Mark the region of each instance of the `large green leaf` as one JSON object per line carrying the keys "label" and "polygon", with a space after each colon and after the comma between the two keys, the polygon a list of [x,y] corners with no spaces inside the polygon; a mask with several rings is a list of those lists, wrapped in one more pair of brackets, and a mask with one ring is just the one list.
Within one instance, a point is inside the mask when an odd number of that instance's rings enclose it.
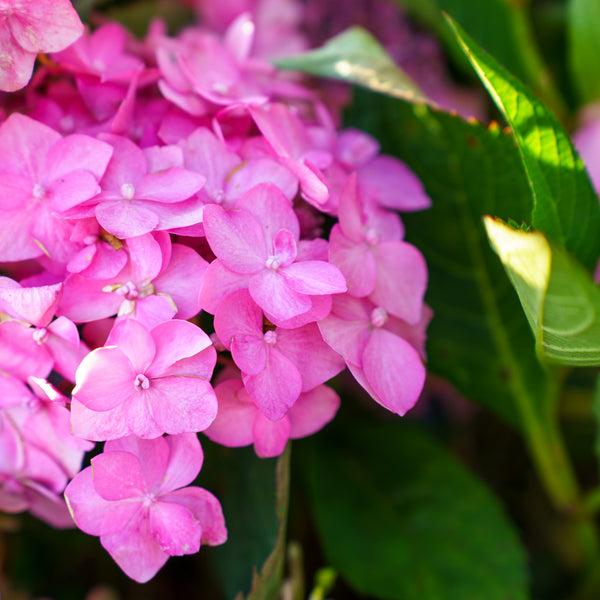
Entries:
{"label": "large green leaf", "polygon": [[569,0],[568,8],[569,40],[569,60],[572,77],[578,91],[582,103],[587,103],[600,99],[600,79],[598,69],[598,58],[600,54],[600,3],[596,0]]}
{"label": "large green leaf", "polygon": [[587,272],[557,244],[550,244],[542,232],[517,230],[487,217],[486,228],[493,247],[499,256],[519,296],[535,338],[538,355],[544,359],[570,365],[583,366],[600,365],[600,292]]}
{"label": "large green leaf", "polygon": [[412,13],[435,31],[446,43],[447,49],[461,62],[460,50],[443,22],[442,12],[447,13],[463,25],[476,41],[495,57],[509,70],[529,85],[552,105],[555,110],[562,110],[564,103],[552,82],[548,69],[545,65],[536,44],[527,12],[526,2],[518,2],[510,0],[396,0],[396,2],[409,8]]}
{"label": "large green leaf", "polygon": [[527,580],[524,555],[512,525],[493,496],[475,477],[425,434],[399,421],[385,423],[347,422],[342,420],[311,440],[304,469],[308,485],[310,503],[326,558],[355,590],[369,597],[390,600],[517,600],[527,598]]}
{"label": "large green leaf", "polygon": [[482,215],[490,214],[521,222],[527,219],[531,211],[530,193],[512,139],[497,128],[490,130],[475,122],[468,123],[457,117],[422,106],[414,106],[374,94],[356,93],[354,107],[347,120],[349,124],[365,128],[382,142],[383,150],[404,160],[422,180],[433,202],[432,208],[421,213],[403,216],[407,223],[407,236],[425,254],[429,270],[428,301],[435,312],[428,333],[428,369],[450,380],[466,395],[488,406],[515,425],[521,422],[519,404],[536,405],[541,397],[551,399],[551,379],[536,360],[534,344],[518,300],[498,260],[490,248],[482,222]]}
{"label": "large green leaf", "polygon": [[433,202],[432,208],[421,213],[404,215],[408,239],[424,252],[429,270],[429,285],[426,299],[435,312],[428,330],[428,370],[447,378],[465,395],[489,407],[523,432],[550,493],[557,505],[567,506],[572,500],[575,487],[572,476],[555,440],[554,417],[558,387],[556,373],[541,366],[536,356],[534,342],[517,295],[489,244],[482,222],[483,215],[489,214],[519,222],[527,221],[531,213],[530,191],[513,138],[496,127],[490,129],[423,105],[414,105],[357,89],[354,104],[347,116],[347,124],[368,130],[380,140],[384,151],[403,159],[422,180]]}
{"label": "large green leaf", "polygon": [[531,223],[546,234],[551,239],[563,244],[590,270],[594,268],[600,254],[600,209],[598,201],[582,162],[573,147],[571,140],[551,111],[493,58],[479,47],[456,23],[448,19],[451,28],[472,65],[500,110],[512,128],[522,159],[534,200]]}
{"label": "large green leaf", "polygon": [[373,36],[360,27],[353,27],[331,39],[322,47],[305,53],[276,60],[274,64],[282,69],[300,70],[314,75],[339,79],[397,97],[415,100],[425,100],[420,88],[394,62]]}
{"label": "large green leaf", "polygon": [[247,596],[253,600],[273,600],[279,597],[285,551],[285,524],[287,512],[289,472],[289,449],[278,459],[259,459],[251,448],[230,449],[219,447],[207,441],[202,441],[207,456],[201,482],[218,496],[223,506],[228,532],[228,543],[210,550],[215,573],[221,584],[227,600]]}

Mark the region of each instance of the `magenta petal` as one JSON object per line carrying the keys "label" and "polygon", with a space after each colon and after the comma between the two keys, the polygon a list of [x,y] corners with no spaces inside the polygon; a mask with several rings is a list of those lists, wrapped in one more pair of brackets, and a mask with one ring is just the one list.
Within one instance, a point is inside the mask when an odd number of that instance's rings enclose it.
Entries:
{"label": "magenta petal", "polygon": [[248,287],[250,294],[256,303],[266,312],[274,315],[276,319],[285,320],[307,312],[312,304],[310,299],[307,295],[297,292],[289,286],[282,273],[268,269],[252,276],[249,281]]}
{"label": "magenta petal", "polygon": [[233,211],[224,211],[220,206],[211,204],[205,207],[203,221],[206,237],[212,250],[226,268],[239,274],[254,273],[262,269],[267,258],[267,254],[262,227],[255,217],[245,210]]}
{"label": "magenta petal", "polygon": [[287,415],[291,423],[290,436],[291,439],[296,439],[308,436],[318,431],[333,419],[340,405],[340,399],[336,392],[327,386],[321,385],[308,392],[302,394],[290,409]]}
{"label": "magenta petal", "polygon": [[164,433],[174,434],[201,431],[207,428],[214,419],[217,413],[217,400],[210,382],[198,377],[178,377],[174,376],[156,379],[152,379],[150,386],[145,395],[155,420]]}
{"label": "magenta petal", "polygon": [[358,192],[356,175],[353,173],[348,179],[340,195],[338,212],[339,220],[339,225],[344,235],[355,242],[362,242],[364,227],[364,220],[362,212],[362,208],[361,199]]}
{"label": "magenta petal", "polygon": [[425,379],[425,369],[417,352],[410,344],[401,338],[383,329],[375,329],[372,333],[363,355],[363,368],[366,379],[376,394],[375,400],[391,411],[403,415],[414,406],[422,390]]}
{"label": "magenta petal", "polygon": [[201,446],[196,433],[190,432],[158,438],[165,440],[169,448],[169,464],[157,484],[156,492],[163,494],[172,490],[189,485],[197,476],[202,466],[203,460],[203,454]]}
{"label": "magenta petal", "polygon": [[287,416],[283,416],[279,421],[272,421],[259,412],[256,414],[253,427],[254,447],[257,455],[262,458],[266,458],[279,456],[284,450],[290,435],[290,422]]}
{"label": "magenta petal", "polygon": [[225,542],[227,538],[227,531],[225,527],[224,517],[220,503],[214,495],[202,488],[193,486],[180,489],[165,495],[161,498],[166,502],[176,503],[185,506],[200,524],[202,528],[202,543],[207,544],[212,546],[221,544]]}
{"label": "magenta petal", "polygon": [[113,154],[113,148],[108,144],[87,135],[73,134],[59,140],[53,145],[52,150],[46,157],[47,181],[55,181],[72,172],[82,171],[87,172],[96,180],[101,179]]}
{"label": "magenta petal", "polygon": [[96,536],[122,530],[126,527],[140,507],[141,503],[133,502],[112,502],[104,499],[95,491],[92,468],[88,467],[75,476],[65,489],[65,497],[72,515],[78,527],[86,533]]}
{"label": "magenta petal", "polygon": [[152,506],[149,511],[150,527],[153,537],[164,552],[172,556],[177,555],[193,554],[199,551],[201,543],[202,527],[193,517],[187,508],[179,504],[160,501]]}
{"label": "magenta petal", "polygon": [[286,267],[291,264],[296,259],[297,251],[296,241],[292,233],[288,230],[282,229],[277,232],[273,241],[273,245],[274,253],[281,267]]}
{"label": "magenta petal", "polygon": [[112,451],[95,456],[91,461],[93,472],[94,486],[98,494],[106,500],[113,501],[137,498],[141,500],[145,492],[144,480],[142,474],[142,466],[138,458],[129,452],[117,451]]}
{"label": "magenta petal", "polygon": [[141,515],[136,519],[129,523],[127,527],[119,531],[101,536],[100,540],[102,545],[128,577],[140,583],[146,583],[159,571],[168,559],[168,555],[161,550],[150,530],[147,516]]}
{"label": "magenta petal", "polygon": [[0,54],[4,57],[5,67],[0,70],[0,90],[10,92],[18,90],[26,86],[31,77],[36,57],[36,53],[25,50],[16,43],[9,27],[4,22],[0,30]]}
{"label": "magenta petal", "polygon": [[200,294],[200,302],[202,309],[214,315],[222,301],[230,294],[237,290],[247,287],[248,281],[251,275],[241,275],[227,269],[219,259],[215,259],[208,267],[205,273]]}
{"label": "magenta petal", "polygon": [[118,347],[103,347],[93,351],[85,357],[77,369],[76,376],[77,385],[73,391],[73,396],[88,408],[95,411],[106,411],[112,409],[129,399],[135,391],[134,382],[137,374],[127,357]]}

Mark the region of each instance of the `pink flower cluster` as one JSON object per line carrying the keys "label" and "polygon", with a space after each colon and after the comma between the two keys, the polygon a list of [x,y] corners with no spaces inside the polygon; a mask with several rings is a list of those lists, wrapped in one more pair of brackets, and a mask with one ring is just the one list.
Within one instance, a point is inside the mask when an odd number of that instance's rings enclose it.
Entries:
{"label": "pink flower cluster", "polygon": [[[337,131],[329,108],[300,80],[282,74],[252,52],[258,25],[242,13],[222,35],[197,25],[169,38],[161,23],[154,23],[144,41],[136,40],[120,25],[110,22],[51,56],[22,95],[7,104],[0,132],[0,303],[0,511],[28,510],[58,527],[71,523],[62,498],[63,490],[77,527],[97,537],[127,575],[140,582],[150,580],[170,556],[197,552],[202,543],[219,544],[227,539],[223,515],[216,497],[192,484],[203,462],[197,432],[229,447],[253,444],[259,457],[280,455],[289,439],[313,434],[333,418],[341,400],[326,383],[346,367],[376,402],[401,416],[415,404],[424,383],[424,338],[431,312],[423,303],[428,274],[422,254],[405,240],[399,212],[426,209],[430,203],[418,179],[397,159],[380,154],[376,140],[357,130]],[[96,441],[106,444],[82,472],[83,455]]]}

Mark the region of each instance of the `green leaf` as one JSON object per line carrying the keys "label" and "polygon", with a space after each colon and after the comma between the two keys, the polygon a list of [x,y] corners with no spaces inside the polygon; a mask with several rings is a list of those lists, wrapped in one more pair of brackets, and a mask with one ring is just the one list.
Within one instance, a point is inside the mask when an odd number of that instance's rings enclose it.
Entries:
{"label": "green leaf", "polygon": [[222,546],[209,549],[215,572],[220,581],[227,600],[248,596],[253,600],[270,600],[278,597],[282,574],[285,549],[285,523],[287,514],[289,479],[289,447],[279,459],[259,459],[251,448],[230,449],[220,447],[203,439],[206,458],[201,484],[215,493],[222,503],[228,532],[228,542]]}
{"label": "green leaf", "polygon": [[521,406],[536,406],[541,412],[544,403],[553,404],[553,379],[539,364],[523,311],[502,267],[490,247],[482,222],[482,215],[490,214],[521,222],[527,219],[531,212],[530,192],[511,138],[496,127],[490,130],[475,122],[468,123],[458,117],[423,106],[415,106],[373,94],[358,93],[346,124],[366,129],[382,142],[383,150],[404,160],[422,180],[433,202],[432,208],[417,214],[403,215],[408,238],[425,254],[429,271],[427,301],[435,312],[428,331],[428,369],[451,381],[463,394],[489,407],[515,426],[522,427]]}
{"label": "green leaf", "polygon": [[353,27],[331,39],[323,47],[305,53],[276,60],[274,64],[279,68],[302,71],[314,75],[338,79],[397,97],[415,100],[425,100],[423,94],[411,78],[401,70],[371,34],[359,27]]}
{"label": "green leaf", "polygon": [[408,7],[411,13],[433,29],[445,42],[447,48],[461,65],[465,62],[453,37],[445,26],[442,13],[443,11],[459,22],[470,32],[474,39],[515,75],[532,87],[539,95],[547,100],[555,110],[562,112],[565,104],[553,83],[547,68],[538,49],[527,12],[526,2],[511,0],[396,0],[397,3]]}
{"label": "green leaf", "polygon": [[600,98],[600,77],[598,77],[598,58],[600,54],[600,3],[596,0],[569,0],[568,10],[569,51],[568,55],[572,78],[583,104],[591,102]]}
{"label": "green leaf", "polygon": [[557,244],[550,244],[544,235],[537,231],[528,232],[515,230],[498,221],[486,218],[486,227],[492,246],[500,258],[518,294],[536,340],[537,351],[540,358],[567,365],[580,366],[600,366],[600,292],[585,269]]}
{"label": "green leaf", "polygon": [[363,421],[337,423],[311,440],[303,470],[308,482],[309,500],[326,558],[355,590],[368,597],[389,600],[499,600],[527,598],[527,579],[524,554],[514,529],[497,500],[476,478],[427,435],[399,421],[373,424]]}
{"label": "green leaf", "polygon": [[451,28],[469,60],[499,109],[510,125],[514,133],[534,200],[531,224],[552,239],[564,245],[571,252],[591,271],[596,265],[600,252],[600,209],[597,198],[581,160],[574,149],[570,139],[555,116],[522,84],[476,44],[456,23],[448,19]]}
{"label": "green leaf", "polygon": [[489,214],[520,223],[528,220],[531,210],[530,192],[513,139],[496,126],[488,130],[477,122],[470,122],[424,105],[416,105],[357,90],[354,104],[346,119],[346,125],[366,129],[381,142],[383,151],[399,157],[420,177],[433,202],[432,209],[404,216],[407,236],[425,255],[429,271],[429,284],[426,299],[435,312],[428,330],[428,370],[449,380],[466,396],[490,408],[523,433],[548,492],[556,505],[563,508],[571,505],[576,488],[568,464],[556,439],[555,411],[559,382],[556,371],[542,367],[536,356],[534,341],[517,295],[489,244],[482,220],[483,215]]}

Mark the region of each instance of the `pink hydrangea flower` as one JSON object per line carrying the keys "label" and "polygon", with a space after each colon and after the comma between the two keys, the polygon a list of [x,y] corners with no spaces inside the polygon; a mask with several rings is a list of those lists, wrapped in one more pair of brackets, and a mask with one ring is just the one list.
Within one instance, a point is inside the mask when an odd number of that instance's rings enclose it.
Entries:
{"label": "pink hydrangea flower", "polygon": [[172,434],[203,430],[214,420],[217,410],[217,402],[210,381],[216,360],[216,353],[208,337],[200,328],[186,321],[172,320],[160,324],[149,331],[137,321],[127,319],[116,324],[110,334],[105,347],[94,350],[84,358],[77,371],[72,403],[72,427],[74,435],[99,441],[120,438],[131,434],[146,438],[154,438],[166,433]]}
{"label": "pink hydrangea flower", "polygon": [[201,544],[216,545],[224,543],[227,536],[221,507],[217,499],[205,489],[188,485],[198,476],[204,457],[196,434],[185,433],[175,436],[161,437],[151,440],[128,437],[106,443],[103,453],[91,459],[92,466],[81,471],[66,488],[65,497],[77,526],[88,534],[99,536],[103,546],[126,574],[137,582],[144,583],[151,579],[171,556],[197,553]]}

